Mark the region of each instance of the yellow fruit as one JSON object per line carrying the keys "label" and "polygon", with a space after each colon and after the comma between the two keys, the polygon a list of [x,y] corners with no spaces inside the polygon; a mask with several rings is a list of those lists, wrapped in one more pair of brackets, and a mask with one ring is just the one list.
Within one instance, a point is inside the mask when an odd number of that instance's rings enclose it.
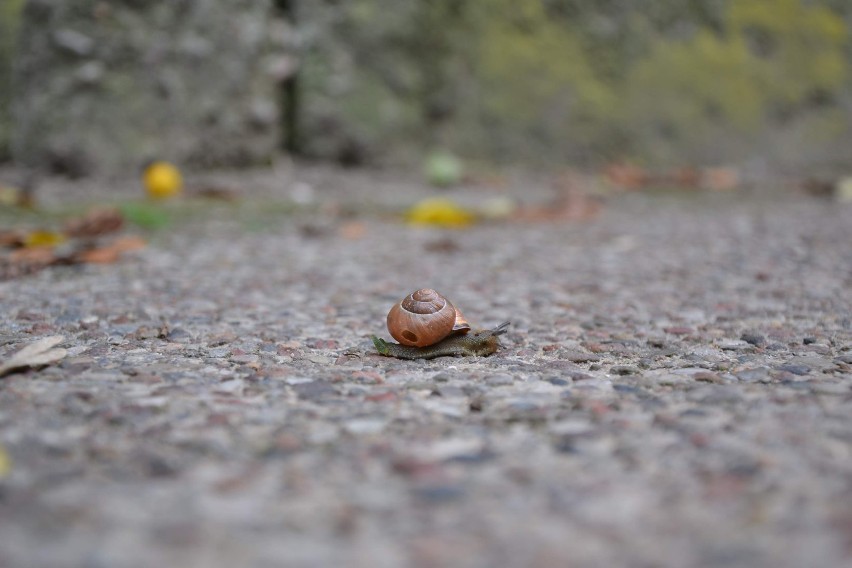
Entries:
{"label": "yellow fruit", "polygon": [[161,161],[156,161],[146,167],[143,174],[143,181],[147,194],[151,197],[157,199],[162,199],[174,197],[181,192],[183,183],[180,171],[173,165],[167,162]]}

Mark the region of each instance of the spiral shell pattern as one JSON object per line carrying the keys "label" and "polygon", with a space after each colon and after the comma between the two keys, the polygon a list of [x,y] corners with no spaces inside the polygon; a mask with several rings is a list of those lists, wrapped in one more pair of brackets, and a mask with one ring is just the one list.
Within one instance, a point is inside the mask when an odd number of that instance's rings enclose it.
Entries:
{"label": "spiral shell pattern", "polygon": [[457,311],[451,302],[433,289],[425,288],[413,292],[392,307],[387,317],[387,323],[390,334],[402,345],[421,347],[431,345],[440,341],[452,333],[456,324]]}

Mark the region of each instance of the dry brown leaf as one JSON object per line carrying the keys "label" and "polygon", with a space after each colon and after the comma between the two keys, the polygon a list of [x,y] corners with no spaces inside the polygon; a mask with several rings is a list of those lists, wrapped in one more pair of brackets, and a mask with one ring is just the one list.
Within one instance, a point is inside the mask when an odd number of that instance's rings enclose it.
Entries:
{"label": "dry brown leaf", "polygon": [[23,245],[24,234],[18,231],[12,230],[2,230],[0,233],[0,247],[18,247]]}
{"label": "dry brown leaf", "polygon": [[64,233],[71,237],[95,237],[112,233],[119,231],[124,226],[124,217],[118,209],[114,208],[99,208],[90,211],[82,217],[69,221],[65,226]]}
{"label": "dry brown leaf", "polygon": [[593,197],[582,195],[567,195],[542,206],[534,206],[520,207],[511,217],[515,221],[536,222],[581,221],[592,219],[600,214],[602,207],[601,201]]}
{"label": "dry brown leaf", "polygon": [[40,339],[24,347],[16,353],[6,362],[0,366],[0,377],[20,369],[44,366],[58,361],[62,359],[67,355],[67,351],[63,348],[55,348],[56,345],[65,340],[64,336],[51,336]]}
{"label": "dry brown leaf", "polygon": [[56,255],[52,247],[27,247],[14,250],[10,253],[8,258],[10,263],[14,264],[43,267],[51,264],[57,260]]}
{"label": "dry brown leaf", "polygon": [[73,261],[78,263],[109,264],[118,261],[123,253],[141,249],[146,246],[146,242],[141,237],[135,236],[125,236],[117,239],[108,245],[100,247],[91,248],[79,251],[73,255]]}
{"label": "dry brown leaf", "polygon": [[362,238],[366,235],[367,229],[366,224],[360,221],[351,221],[344,223],[340,226],[339,231],[340,236],[348,240],[356,240]]}

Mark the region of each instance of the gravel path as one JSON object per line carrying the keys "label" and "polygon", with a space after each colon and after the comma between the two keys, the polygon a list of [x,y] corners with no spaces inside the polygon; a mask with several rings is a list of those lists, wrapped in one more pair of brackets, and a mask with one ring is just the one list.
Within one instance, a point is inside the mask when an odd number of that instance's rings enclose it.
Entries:
{"label": "gravel path", "polygon": [[[284,215],[271,226],[251,227],[220,219],[161,231],[144,251],[116,265],[57,268],[0,284],[0,362],[36,337],[63,334],[68,355],[60,364],[0,378],[0,442],[13,463],[0,485],[0,565],[12,567],[328,567],[535,567],[662,566],[839,567],[852,565],[852,207],[798,198],[625,196],[611,201],[598,219],[586,223],[488,224],[457,232],[413,228],[375,215],[355,230],[339,217]],[[513,321],[499,354],[486,358],[403,361],[375,356],[368,335],[384,335],[384,315],[395,300],[423,285],[441,290],[482,327]],[[338,200],[365,200],[370,184],[362,177],[350,187],[342,174],[331,182]]]}

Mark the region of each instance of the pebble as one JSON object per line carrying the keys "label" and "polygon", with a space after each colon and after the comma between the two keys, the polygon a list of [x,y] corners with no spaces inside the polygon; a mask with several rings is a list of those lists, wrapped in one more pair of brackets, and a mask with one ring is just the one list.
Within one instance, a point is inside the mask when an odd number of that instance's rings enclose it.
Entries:
{"label": "pebble", "polygon": [[717,342],[717,345],[720,349],[730,351],[739,351],[753,347],[751,344],[743,340],[727,339],[729,340],[721,340]]}
{"label": "pebble", "polygon": [[485,384],[491,387],[508,386],[513,384],[514,380],[512,376],[507,374],[498,374],[494,375],[491,375],[485,378]]}
{"label": "pebble", "polygon": [[465,490],[461,485],[449,484],[429,484],[417,486],[413,490],[414,496],[419,500],[427,503],[436,504],[447,503],[457,501],[461,499],[465,496]]}
{"label": "pebble", "polygon": [[316,380],[308,382],[298,383],[291,386],[294,392],[302,399],[314,401],[317,401],[338,395],[337,387],[326,381]]}
{"label": "pebble", "polygon": [[464,397],[467,396],[463,389],[461,387],[454,385],[441,385],[433,392],[437,395],[446,398]]}
{"label": "pebble", "polygon": [[166,338],[168,341],[176,343],[190,343],[192,340],[192,336],[187,330],[178,327],[170,330],[167,335]]}
{"label": "pebble", "polygon": [[837,382],[835,383],[823,382],[810,383],[810,387],[813,392],[817,394],[836,395],[848,395],[852,390],[852,384],[849,382]]}
{"label": "pebble", "polygon": [[243,365],[256,365],[260,360],[260,356],[253,354],[243,354],[239,355],[235,355],[231,356],[229,360],[233,363]]}
{"label": "pebble", "polygon": [[581,363],[596,362],[601,359],[599,355],[577,351],[565,350],[560,350],[558,353],[559,358],[575,363]]}
{"label": "pebble", "polygon": [[757,346],[763,346],[766,342],[766,338],[762,334],[756,333],[744,333],[740,339],[752,345]]}
{"label": "pebble", "polygon": [[344,431],[351,434],[362,435],[376,434],[384,430],[387,425],[387,420],[378,418],[364,418],[360,419],[354,419],[346,421],[343,424]]}
{"label": "pebble", "polygon": [[238,379],[231,379],[218,384],[214,388],[214,392],[238,396],[242,394],[246,386],[245,381]]}
{"label": "pebble", "polygon": [[742,391],[738,387],[731,385],[706,385],[690,390],[687,394],[687,399],[691,401],[711,405],[721,405],[741,402],[743,399]]}
{"label": "pebble", "polygon": [[772,370],[767,367],[759,367],[755,368],[745,369],[734,373],[735,376],[741,381],[749,383],[760,382],[770,382],[771,378],[770,374]]}
{"label": "pebble", "polygon": [[804,365],[788,364],[777,367],[781,370],[792,374],[801,376],[806,375],[811,371],[810,367]]}

